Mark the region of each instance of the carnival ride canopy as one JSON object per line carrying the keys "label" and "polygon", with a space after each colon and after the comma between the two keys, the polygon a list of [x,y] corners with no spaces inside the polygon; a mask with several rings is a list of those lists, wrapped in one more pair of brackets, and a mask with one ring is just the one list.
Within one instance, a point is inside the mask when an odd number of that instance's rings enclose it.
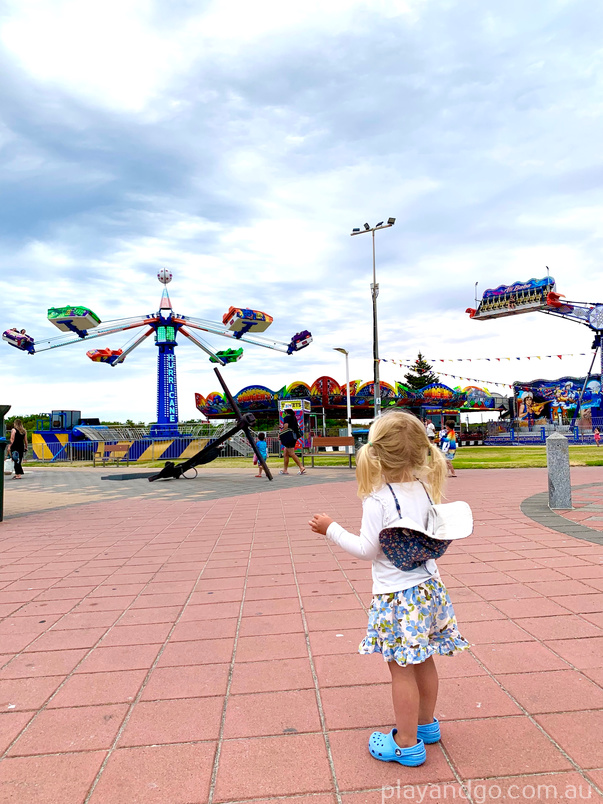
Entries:
{"label": "carnival ride canopy", "polygon": [[[440,383],[433,384],[419,391],[413,391],[399,381],[392,385],[381,381],[382,408],[405,408],[415,410],[426,407],[443,409],[484,410],[500,410],[506,407],[506,398],[491,394],[487,389],[474,386],[451,388]],[[276,392],[263,385],[253,385],[245,387],[234,396],[240,409],[256,413],[277,414],[279,401],[290,399],[309,399],[313,410],[319,412],[323,410],[345,416],[347,393],[346,384],[339,384],[333,377],[323,376],[310,385],[302,381],[296,381]],[[374,382],[351,381],[350,386],[350,398],[353,416],[369,418],[373,413]],[[214,418],[232,416],[232,411],[224,395],[219,392],[212,392],[206,396],[195,394],[196,407],[205,417]]]}

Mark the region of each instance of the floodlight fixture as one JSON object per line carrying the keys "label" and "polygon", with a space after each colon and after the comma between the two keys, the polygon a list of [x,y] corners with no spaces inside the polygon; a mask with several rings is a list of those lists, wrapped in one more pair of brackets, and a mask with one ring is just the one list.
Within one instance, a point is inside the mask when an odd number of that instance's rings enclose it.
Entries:
{"label": "floodlight fixture", "polygon": [[354,228],[352,231],[352,233],[360,233],[361,231],[361,229],[359,228]]}
{"label": "floodlight fixture", "polygon": [[365,223],[364,226],[365,230],[369,231],[371,228],[369,224],[367,223]]}
{"label": "floodlight fixture", "polygon": [[391,226],[395,224],[396,218],[392,217],[390,217],[387,222],[389,223],[387,224]]}

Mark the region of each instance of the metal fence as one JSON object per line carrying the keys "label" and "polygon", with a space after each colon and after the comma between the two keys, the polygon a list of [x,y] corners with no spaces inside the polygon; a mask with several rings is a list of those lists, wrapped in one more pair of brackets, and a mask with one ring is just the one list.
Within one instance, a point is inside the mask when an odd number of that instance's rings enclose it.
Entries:
{"label": "metal fence", "polygon": [[484,445],[544,445],[548,436],[554,433],[558,433],[566,437],[569,443],[577,445],[588,445],[595,444],[593,428],[578,425],[548,423],[544,425],[533,425],[529,426],[517,420],[510,421],[493,421],[487,423],[487,432]]}
{"label": "metal fence", "polygon": [[[115,438],[104,440],[68,442],[64,444],[53,442],[36,445],[36,455],[31,450],[26,457],[31,460],[53,463],[103,463],[118,460],[133,462],[141,460],[150,461],[187,459],[197,453],[212,440],[218,437],[214,427],[210,437],[181,436],[174,439],[153,439],[144,437],[133,440]],[[244,435],[237,434],[223,445],[222,457],[232,458],[249,457],[253,456],[253,451]],[[266,434],[268,452],[269,456],[280,456],[281,447],[277,430]],[[98,432],[107,435],[107,430]],[[257,440],[258,433],[254,433]]]}

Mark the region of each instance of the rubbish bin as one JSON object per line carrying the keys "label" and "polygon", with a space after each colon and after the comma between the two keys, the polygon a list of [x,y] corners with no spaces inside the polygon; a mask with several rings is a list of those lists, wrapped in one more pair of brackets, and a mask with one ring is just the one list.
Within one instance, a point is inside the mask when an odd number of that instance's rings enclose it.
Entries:
{"label": "rubbish bin", "polygon": [[0,405],[0,465],[2,465],[2,470],[0,473],[0,523],[3,519],[4,493],[4,473],[3,468],[5,452],[7,441],[5,435],[5,430],[4,417],[11,407],[10,405]]}

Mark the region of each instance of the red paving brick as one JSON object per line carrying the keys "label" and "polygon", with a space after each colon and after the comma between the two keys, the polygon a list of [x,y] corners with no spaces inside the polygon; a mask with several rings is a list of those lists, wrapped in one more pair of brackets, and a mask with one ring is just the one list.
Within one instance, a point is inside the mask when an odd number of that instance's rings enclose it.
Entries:
{"label": "red paving brick", "polygon": [[46,710],[39,713],[26,730],[9,751],[9,755],[35,755],[45,753],[63,753],[75,751],[87,751],[110,747],[123,721],[128,709],[127,704]]}
{"label": "red paving brick", "polygon": [[283,690],[313,688],[314,684],[310,664],[307,657],[303,658],[272,660],[260,662],[239,662],[235,663],[232,679],[231,694],[278,691]]}
{"label": "red paving brick", "polygon": [[0,763],[0,789],[3,801],[9,804],[56,804],[66,802],[83,802],[105,756],[105,752],[86,752],[88,753],[20,757],[5,759]]}
{"label": "red paving brick", "polygon": [[229,699],[224,727],[224,738],[231,738],[289,734],[305,732],[320,732],[321,726],[314,689],[269,692],[262,695],[254,694],[234,695]]}
{"label": "red paving brick", "polygon": [[132,670],[128,671],[119,671],[75,674],[65,682],[61,688],[48,704],[48,708],[56,708],[129,702],[134,700],[146,676],[146,670]]}
{"label": "red paving brick", "polygon": [[[94,804],[201,804],[223,802],[253,799],[255,804],[277,797],[290,804],[335,804],[336,785],[345,804],[382,804],[382,785],[401,785],[420,798],[461,798],[459,782],[498,784],[497,801],[512,802],[516,783],[528,790],[524,800],[538,800],[538,784],[555,785],[556,801],[575,800],[565,788],[591,785],[573,764],[585,769],[591,781],[602,785],[603,677],[603,547],[551,531],[527,519],[518,508],[524,498],[547,488],[543,470],[461,472],[449,492],[452,499],[468,499],[475,513],[474,537],[452,548],[440,562],[463,633],[474,647],[456,658],[438,658],[443,746],[429,746],[426,765],[413,770],[376,762],[366,750],[370,731],[391,728],[393,719],[388,668],[379,656],[359,656],[356,651],[367,621],[364,608],[370,603],[370,565],[354,559],[309,532],[306,519],[314,510],[332,511],[348,528],[357,529],[361,509],[353,482],[276,487],[222,500],[160,499],[162,485],[154,498],[103,501],[9,519],[0,527],[0,758],[0,799],[10,802]],[[569,512],[566,519],[591,523],[588,507],[603,502],[603,485],[575,492],[579,512]],[[595,469],[573,468],[573,483],[599,483]]]}
{"label": "red paving brick", "polygon": [[112,754],[90,799],[90,804],[177,804],[203,804],[207,801],[216,743],[191,744],[118,749]]}
{"label": "red paving brick", "polygon": [[443,745],[463,778],[481,778],[502,775],[514,775],[572,769],[571,764],[536,726],[526,716],[510,718],[493,718],[486,720],[460,721],[448,723],[443,730]]}
{"label": "red paving brick", "polygon": [[223,697],[192,698],[184,699],[142,702],[137,703],[126,726],[118,742],[118,747],[191,742],[195,741],[214,740],[218,739],[223,706]]}
{"label": "red paving brick", "polygon": [[245,797],[258,798],[264,796],[330,791],[334,787],[329,767],[324,739],[320,734],[291,734],[284,736],[225,741],[222,746],[215,797],[217,802],[240,799]]}
{"label": "red paving brick", "polygon": [[582,768],[603,768],[603,742],[600,738],[603,728],[603,711],[586,711],[557,714],[544,714],[537,717],[537,721],[542,725],[546,732],[552,736],[574,761],[578,763]]}
{"label": "red paving brick", "polygon": [[5,680],[0,681],[0,712],[34,709],[40,708],[64,681],[64,677],[59,676],[41,677]]}

